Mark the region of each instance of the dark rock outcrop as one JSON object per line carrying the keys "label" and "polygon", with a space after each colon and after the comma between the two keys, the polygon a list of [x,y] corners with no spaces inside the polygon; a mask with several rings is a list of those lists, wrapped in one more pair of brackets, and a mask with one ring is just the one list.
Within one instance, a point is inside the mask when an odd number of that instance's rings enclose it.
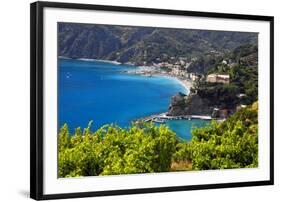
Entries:
{"label": "dark rock outcrop", "polygon": [[187,95],[180,93],[178,93],[178,94],[172,97],[171,103],[169,107],[168,114],[168,115],[172,116],[187,115],[206,115],[211,116],[214,108],[208,99],[204,99],[199,96],[200,95],[194,94]]}

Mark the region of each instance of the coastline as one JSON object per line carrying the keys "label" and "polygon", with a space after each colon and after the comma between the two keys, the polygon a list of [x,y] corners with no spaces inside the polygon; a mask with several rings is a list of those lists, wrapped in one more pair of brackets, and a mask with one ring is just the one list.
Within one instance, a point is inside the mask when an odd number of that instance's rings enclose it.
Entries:
{"label": "coastline", "polygon": [[[89,61],[89,65],[91,65],[91,61],[93,62],[93,66],[95,66],[95,61],[100,61],[107,62],[110,67],[110,63],[113,63],[112,68],[117,70],[120,74],[131,76],[135,76],[142,80],[147,81],[145,80],[159,82],[161,85],[158,85],[159,88],[165,92],[168,92],[170,87],[173,89],[173,93],[168,96],[169,101],[165,102],[162,109],[155,110],[147,115],[143,116],[142,114],[136,113],[140,115],[130,117],[130,121],[136,121],[144,119],[147,117],[154,118],[153,122],[158,123],[165,123],[167,120],[167,124],[173,124],[169,126],[171,130],[176,131],[179,137],[185,137],[190,131],[188,127],[192,122],[187,121],[183,121],[177,122],[172,120],[182,120],[201,119],[205,118],[199,117],[167,116],[167,112],[172,95],[173,96],[180,92],[188,95],[192,86],[192,81],[186,76],[177,75],[172,72],[163,71],[161,68],[153,66],[132,66],[128,68],[123,69],[123,65],[118,66],[114,66],[114,62],[105,61],[103,60],[89,59],[81,58],[77,59],[62,57],[58,57],[62,59],[66,59],[65,62],[73,60],[75,64],[75,60],[80,64],[78,61]],[[82,125],[76,123],[74,119],[69,118],[71,124]],[[153,99],[156,103],[155,107],[159,106],[161,102],[158,101],[158,99]],[[165,113],[165,116],[153,117],[159,113]],[[180,124],[180,129],[177,129],[177,124]],[[102,121],[96,123],[101,125]],[[128,124],[122,122],[119,124]],[[107,65],[105,63],[100,65]],[[93,79],[90,76],[89,79]],[[162,87],[162,80],[163,82],[163,87]],[[141,111],[147,111],[145,109]],[[83,62],[80,63],[83,65]],[[121,71],[119,71],[120,67]],[[90,98],[92,99],[92,95]],[[187,131],[186,126],[188,129]],[[143,95],[140,96],[143,97]]]}
{"label": "coastline", "polygon": [[[178,83],[184,87],[186,91],[185,93],[189,93],[190,92],[190,88],[192,88],[193,84],[192,80],[188,79],[184,79],[178,76],[171,74],[170,74],[167,72],[157,72],[155,73],[153,72],[149,69],[148,68],[154,69],[158,67],[153,66],[136,66],[134,67],[141,68],[141,72],[126,72],[129,74],[134,74],[144,76],[148,76],[145,74],[149,74],[149,76],[159,76],[172,78],[178,81]],[[77,60],[84,61],[91,61],[104,62],[114,64],[116,65],[120,65],[123,64],[117,61],[105,60],[100,59],[84,58],[71,58],[63,56],[58,56],[59,59]]]}
{"label": "coastline", "polygon": [[170,78],[175,80],[182,86],[183,86],[186,91],[187,95],[188,94],[190,93],[190,89],[193,85],[193,84],[191,80],[187,80],[177,77],[173,75],[167,74],[152,74],[152,76],[158,76]]}
{"label": "coastline", "polygon": [[93,62],[95,61],[99,62],[103,62],[119,65],[123,63],[121,63],[116,61],[106,60],[99,59],[85,58],[71,58],[63,56],[58,56],[59,59],[64,59],[73,60],[88,61],[93,61]]}
{"label": "coastline", "polygon": [[186,80],[176,77],[170,76],[172,77],[178,80],[178,81],[185,89],[188,93],[189,95],[190,91],[190,88],[192,88],[193,84],[191,80]]}
{"label": "coastline", "polygon": [[178,83],[182,86],[183,86],[186,92],[184,93],[189,93],[191,88],[193,87],[193,82],[191,79],[185,78],[182,77],[162,70],[159,70],[159,67],[157,67],[152,65],[150,66],[134,66],[139,69],[132,71],[133,70],[126,71],[126,73],[131,74],[143,76],[150,77],[155,76],[171,78],[172,79],[177,80]]}
{"label": "coastline", "polygon": [[[181,77],[177,76],[173,74],[169,74],[168,72],[152,72],[148,70],[147,71],[142,70],[142,72],[126,72],[129,74],[133,74],[142,76],[146,76],[150,77],[154,76],[165,77],[170,78],[175,80],[182,86],[183,86],[187,93],[189,93],[191,88],[193,87],[193,83],[192,80],[188,79],[184,79]],[[153,66],[151,66],[151,68],[156,68]],[[139,67],[141,66],[137,66],[135,67]]]}

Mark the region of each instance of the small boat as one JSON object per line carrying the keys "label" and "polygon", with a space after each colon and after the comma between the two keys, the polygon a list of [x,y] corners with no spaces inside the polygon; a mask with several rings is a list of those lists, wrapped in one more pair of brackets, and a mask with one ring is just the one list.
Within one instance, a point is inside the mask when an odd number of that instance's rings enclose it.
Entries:
{"label": "small boat", "polygon": [[67,79],[71,77],[71,73],[69,72],[67,72],[66,77]]}

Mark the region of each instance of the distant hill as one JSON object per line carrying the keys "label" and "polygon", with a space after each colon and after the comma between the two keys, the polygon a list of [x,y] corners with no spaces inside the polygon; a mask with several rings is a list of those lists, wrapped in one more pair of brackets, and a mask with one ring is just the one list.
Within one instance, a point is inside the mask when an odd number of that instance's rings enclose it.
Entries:
{"label": "distant hill", "polygon": [[258,35],[255,33],[229,32],[223,31],[211,31],[199,30],[177,29],[162,28],[142,27],[103,25],[64,23],[59,23],[58,29],[59,55],[72,58],[88,58],[99,59],[116,60],[123,63],[128,62],[134,62],[134,63],[146,61],[148,64],[154,62],[164,61],[171,57],[184,57],[188,59],[210,53],[215,54],[215,58],[223,54],[231,52],[236,48],[242,45],[249,44],[256,45],[258,40]]}

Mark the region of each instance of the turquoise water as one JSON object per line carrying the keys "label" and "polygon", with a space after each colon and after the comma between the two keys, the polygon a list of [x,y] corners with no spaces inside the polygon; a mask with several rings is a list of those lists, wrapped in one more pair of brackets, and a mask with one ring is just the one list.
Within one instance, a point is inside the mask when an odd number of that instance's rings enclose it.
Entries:
{"label": "turquoise water", "polygon": [[180,139],[186,140],[190,140],[192,138],[191,131],[193,127],[202,127],[208,123],[210,122],[208,120],[194,119],[192,120],[167,120],[165,123],[168,127],[174,131]]}
{"label": "turquoise water", "polygon": [[[86,127],[89,121],[93,120],[93,131],[106,124],[115,123],[122,127],[128,127],[132,121],[153,114],[167,111],[171,97],[177,93],[182,92],[187,94],[190,92],[183,87],[177,79],[169,77],[157,76],[148,77],[139,75],[129,75],[125,71],[134,69],[136,67],[124,65],[118,65],[106,62],[59,59],[58,78],[58,124],[60,128],[64,123],[68,124],[71,134],[76,127]],[[204,125],[205,122],[200,120],[180,120],[176,121],[167,121],[167,125],[176,132],[179,137],[188,140],[190,139],[190,127],[194,124]]]}

